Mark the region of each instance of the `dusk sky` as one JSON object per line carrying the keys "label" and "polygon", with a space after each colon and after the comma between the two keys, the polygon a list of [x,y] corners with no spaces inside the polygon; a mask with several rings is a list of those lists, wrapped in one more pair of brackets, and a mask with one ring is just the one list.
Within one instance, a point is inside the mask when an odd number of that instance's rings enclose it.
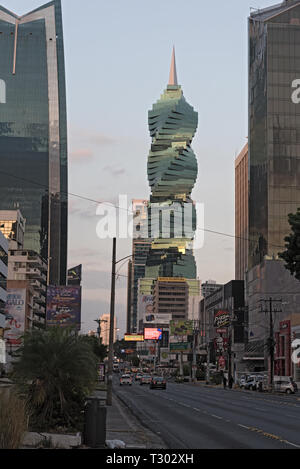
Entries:
{"label": "dusk sky", "polygon": [[[168,82],[172,48],[175,44],[178,81],[188,102],[199,114],[198,129],[192,145],[198,159],[198,179],[192,194],[193,201],[204,204],[205,216],[205,229],[234,235],[234,159],[245,143],[248,134],[247,111],[247,69],[248,63],[247,40],[247,19],[251,8],[264,8],[276,3],[272,0],[263,0],[259,5],[251,0],[216,0],[212,3],[201,0],[153,0],[149,2],[141,0],[62,0],[66,67],[69,153],[69,267],[83,263],[83,275],[82,332],[97,328],[95,321],[101,314],[109,312],[110,294],[112,240],[100,240],[95,233],[99,217],[96,213],[97,203],[81,199],[74,195],[119,204],[119,194],[128,195],[128,206],[133,198],[149,198],[150,193],[147,178],[147,159],[151,142],[148,130],[147,113],[163,92]],[[204,247],[195,251],[199,278],[203,281],[211,279],[224,283],[234,279],[234,238],[206,232]],[[126,318],[126,304],[127,264],[119,263],[121,276],[117,279],[116,312],[120,338],[124,335]],[[17,14],[22,15],[46,2],[39,0],[0,0],[2,5]],[[117,260],[131,254],[131,239],[117,240]]]}

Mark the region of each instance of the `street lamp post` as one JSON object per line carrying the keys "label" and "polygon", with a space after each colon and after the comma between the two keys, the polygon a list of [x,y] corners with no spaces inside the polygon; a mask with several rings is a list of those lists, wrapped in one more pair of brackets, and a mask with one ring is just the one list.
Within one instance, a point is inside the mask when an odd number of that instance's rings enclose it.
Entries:
{"label": "street lamp post", "polygon": [[112,403],[112,390],[113,368],[113,358],[114,352],[113,348],[114,342],[114,329],[115,307],[115,290],[116,268],[116,264],[127,258],[132,257],[132,255],[127,256],[117,261],[116,260],[116,236],[113,239],[112,265],[111,290],[110,315],[109,341],[108,365],[107,388],[107,395],[106,404],[111,407]]}

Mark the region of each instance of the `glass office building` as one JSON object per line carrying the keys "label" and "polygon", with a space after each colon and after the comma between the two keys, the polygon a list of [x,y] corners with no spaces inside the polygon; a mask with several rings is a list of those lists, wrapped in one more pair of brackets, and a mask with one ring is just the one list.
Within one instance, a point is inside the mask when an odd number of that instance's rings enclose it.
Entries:
{"label": "glass office building", "polygon": [[149,278],[166,277],[181,277],[193,279],[197,278],[196,265],[193,253],[193,240],[196,227],[196,209],[191,197],[191,193],[197,178],[198,166],[196,157],[191,147],[191,143],[196,131],[198,123],[198,114],[185,100],[181,87],[177,82],[177,76],[174,49],[173,51],[169,82],[167,88],[148,114],[149,129],[152,140],[147,169],[151,194],[148,206],[148,237],[153,239],[146,264],[145,277]]}
{"label": "glass office building", "polygon": [[24,248],[38,252],[43,258],[49,260],[49,283],[58,285],[66,283],[67,249],[67,135],[66,110],[64,51],[61,6],[60,0],[54,0],[25,15],[20,17],[0,6],[0,210],[20,209],[26,220]]}
{"label": "glass office building", "polygon": [[276,258],[277,253],[284,250],[284,237],[289,234],[288,213],[295,213],[300,204],[300,96],[299,88],[300,84],[300,0],[287,0],[275,6],[253,12],[249,19],[249,216],[249,269],[259,264],[266,255]]}

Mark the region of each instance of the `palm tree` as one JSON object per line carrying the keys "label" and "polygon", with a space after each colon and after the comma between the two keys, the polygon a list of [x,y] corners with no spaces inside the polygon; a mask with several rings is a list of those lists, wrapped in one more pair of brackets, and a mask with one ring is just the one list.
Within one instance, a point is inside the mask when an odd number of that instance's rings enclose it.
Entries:
{"label": "palm tree", "polygon": [[33,330],[25,334],[23,346],[20,351],[20,359],[15,366],[14,375],[20,391],[25,398],[31,414],[31,424],[36,428],[53,428],[57,426],[68,427],[76,427],[81,420],[84,403],[87,395],[94,389],[97,377],[97,358],[93,351],[91,346],[82,336],[78,336],[74,330],[57,327],[52,327],[46,330]]}

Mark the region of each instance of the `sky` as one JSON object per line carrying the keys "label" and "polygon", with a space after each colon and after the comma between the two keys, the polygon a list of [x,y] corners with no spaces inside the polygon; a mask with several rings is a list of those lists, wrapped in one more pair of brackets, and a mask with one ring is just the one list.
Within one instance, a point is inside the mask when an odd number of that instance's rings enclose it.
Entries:
{"label": "sky", "polygon": [[[147,178],[147,159],[151,142],[148,130],[148,112],[163,92],[168,82],[172,49],[175,45],[178,81],[188,102],[199,114],[199,124],[192,146],[198,161],[198,178],[192,194],[192,199],[204,206],[205,237],[203,247],[195,251],[199,279],[203,281],[212,279],[222,284],[234,279],[234,238],[209,232],[213,231],[234,235],[234,159],[247,141],[248,130],[247,107],[248,100],[247,69],[248,65],[247,20],[251,9],[264,8],[279,2],[267,0],[254,1],[250,0],[216,0],[209,2],[202,0],[108,0],[62,0],[66,71],[68,127],[69,167],[69,232],[68,267],[83,263],[82,333],[97,329],[95,321],[102,314],[109,312],[110,296],[112,239],[98,239],[96,228],[100,218],[96,211],[99,204],[90,200],[83,200],[79,196],[97,201],[119,204],[119,195],[127,195],[129,208],[132,199],[148,199],[150,194]],[[118,264],[119,276],[116,282],[116,311],[119,338],[125,333],[127,289],[127,262]],[[21,16],[46,2],[39,0],[0,0],[1,5]],[[130,255],[132,240],[128,239],[117,239],[117,260]]]}

